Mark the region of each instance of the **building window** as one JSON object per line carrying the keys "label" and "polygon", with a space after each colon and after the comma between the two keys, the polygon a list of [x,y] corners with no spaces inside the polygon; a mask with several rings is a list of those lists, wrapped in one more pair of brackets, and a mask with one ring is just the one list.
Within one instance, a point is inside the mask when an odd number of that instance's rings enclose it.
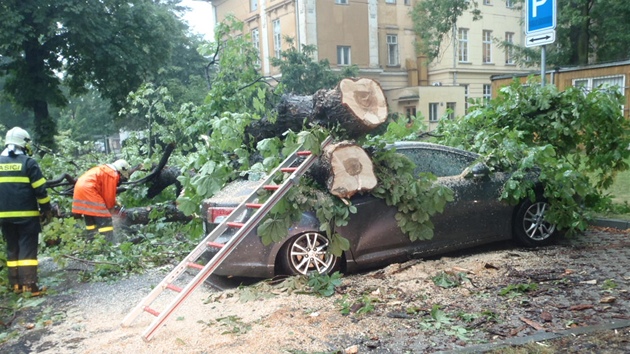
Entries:
{"label": "building window", "polygon": [[[251,30],[252,43],[254,47],[257,51],[258,56],[260,57],[260,42],[259,29],[257,28],[255,28]],[[257,62],[258,65],[260,65],[260,59],[258,59]]]}
{"label": "building window", "polygon": [[398,35],[387,35],[388,55],[388,65],[391,66],[395,66],[399,65],[398,47],[397,36]]}
{"label": "building window", "polygon": [[513,8],[514,6],[514,0],[506,0],[506,7],[509,8]]}
{"label": "building window", "polygon": [[624,76],[609,76],[605,77],[589,78],[577,79],[573,81],[573,86],[576,87],[581,88],[585,93],[593,90],[598,88],[603,89],[609,89],[614,87],[619,94],[623,94],[623,88],[625,87]]}
{"label": "building window", "polygon": [[253,12],[258,10],[258,0],[250,0],[250,11]]}
{"label": "building window", "polygon": [[492,5],[492,1],[490,0],[483,0],[483,4],[486,5]]}
{"label": "building window", "polygon": [[274,47],[274,53],[276,58],[280,58],[281,56],[281,35],[280,20],[278,19],[272,22],[273,31]]}
{"label": "building window", "polygon": [[468,54],[468,29],[464,28],[459,28],[458,31],[458,45],[459,43],[458,52],[458,58],[459,62],[467,62],[469,61]]}
{"label": "building window", "polygon": [[413,118],[417,115],[416,106],[406,106],[405,109],[405,115],[407,118],[407,122],[410,123],[411,123],[412,119]]}
{"label": "building window", "polygon": [[437,122],[438,120],[438,107],[439,103],[429,103],[429,122]]}
{"label": "building window", "polygon": [[396,2],[396,0],[386,0],[385,2],[389,4],[395,4]]}
{"label": "building window", "polygon": [[335,0],[335,3],[338,4],[342,4],[346,5],[348,4],[348,0]]}
{"label": "building window", "polygon": [[453,120],[455,117],[455,113],[456,103],[454,102],[447,102],[446,106],[448,114],[447,117],[448,119]]}
{"label": "building window", "polygon": [[467,113],[469,108],[469,85],[467,84],[460,85],[464,87],[464,108],[464,112]]}
{"label": "building window", "polygon": [[[625,81],[625,75],[618,76],[612,76],[591,78],[587,78],[577,79],[573,80],[573,86],[581,89],[585,94],[595,89],[603,89],[614,90],[623,96],[624,95]],[[623,116],[625,109],[625,105],[621,105],[621,112]]]}
{"label": "building window", "polygon": [[491,85],[489,84],[484,84],[483,87],[483,102],[487,104],[491,99],[492,90],[491,89]]}
{"label": "building window", "polygon": [[351,61],[351,50],[350,46],[337,46],[337,64],[340,65],[350,65]]}
{"label": "building window", "polygon": [[411,0],[404,0],[404,5],[409,6],[411,5]]}
{"label": "building window", "polygon": [[482,56],[483,54],[483,63],[492,63],[492,31],[487,30],[483,30],[483,40],[482,44],[483,50]]}
{"label": "building window", "polygon": [[514,64],[514,50],[513,46],[514,40],[514,33],[509,32],[505,32],[505,40],[506,44],[505,49],[505,64]]}

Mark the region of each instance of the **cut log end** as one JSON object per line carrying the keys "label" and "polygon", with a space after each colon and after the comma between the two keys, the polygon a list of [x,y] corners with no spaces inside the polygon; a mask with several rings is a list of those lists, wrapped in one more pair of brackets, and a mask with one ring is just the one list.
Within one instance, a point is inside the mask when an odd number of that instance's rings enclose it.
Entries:
{"label": "cut log end", "polygon": [[380,85],[375,81],[367,78],[351,79],[342,79],[339,85],[339,89],[342,96],[342,104],[346,105],[349,109],[365,127],[371,129],[380,125],[386,121],[388,112],[388,108],[386,98]]}
{"label": "cut log end", "polygon": [[371,159],[361,147],[347,142],[341,142],[327,147],[324,152],[325,158],[330,165],[331,172],[328,181],[328,189],[332,194],[342,198],[351,198],[355,193],[370,191],[377,186],[377,181]]}

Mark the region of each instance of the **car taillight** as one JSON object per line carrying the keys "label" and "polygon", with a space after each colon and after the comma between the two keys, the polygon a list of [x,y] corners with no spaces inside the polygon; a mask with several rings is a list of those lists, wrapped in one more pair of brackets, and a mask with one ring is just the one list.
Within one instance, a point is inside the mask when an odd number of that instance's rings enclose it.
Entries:
{"label": "car taillight", "polygon": [[209,210],[209,217],[210,215],[209,221],[217,224],[222,222],[225,218],[231,214],[231,212],[236,208],[216,207],[210,207]]}

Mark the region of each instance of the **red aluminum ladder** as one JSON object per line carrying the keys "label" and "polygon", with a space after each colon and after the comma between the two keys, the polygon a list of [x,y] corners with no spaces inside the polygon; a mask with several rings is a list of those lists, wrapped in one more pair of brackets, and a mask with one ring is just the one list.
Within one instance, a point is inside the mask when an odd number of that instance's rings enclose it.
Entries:
{"label": "red aluminum ladder", "polygon": [[[288,192],[291,187],[299,182],[299,178],[306,172],[317,159],[317,155],[299,148],[289,156],[261,183],[262,188],[274,192],[263,204],[256,203],[258,196],[258,189],[253,192],[201,241],[198,246],[167,275],[123,320],[121,326],[128,327],[141,313],[146,312],[156,317],[141,336],[146,341],[150,341],[156,332],[190,295],[198,287],[212,274],[245,237],[257,226],[276,203]],[[176,296],[165,309],[159,311],[149,306],[167,289],[177,292]],[[190,269],[199,271],[183,288],[174,284],[185,271]],[[230,228],[239,228],[233,237],[225,245],[212,242]],[[198,264],[198,259],[210,248],[220,249],[205,265]],[[247,209],[256,210],[245,223],[238,223],[233,221]],[[272,183],[279,172],[284,173],[291,173],[278,185]],[[333,138],[329,137],[321,144],[322,149],[331,142]]]}

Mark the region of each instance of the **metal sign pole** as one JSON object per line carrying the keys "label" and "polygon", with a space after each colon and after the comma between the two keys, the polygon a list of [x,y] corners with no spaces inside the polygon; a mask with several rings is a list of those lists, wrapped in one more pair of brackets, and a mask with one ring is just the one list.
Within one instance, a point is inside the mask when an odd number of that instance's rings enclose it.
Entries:
{"label": "metal sign pole", "polygon": [[545,74],[546,68],[546,45],[542,45],[541,52],[541,86],[543,87],[545,86],[546,76],[546,72]]}

